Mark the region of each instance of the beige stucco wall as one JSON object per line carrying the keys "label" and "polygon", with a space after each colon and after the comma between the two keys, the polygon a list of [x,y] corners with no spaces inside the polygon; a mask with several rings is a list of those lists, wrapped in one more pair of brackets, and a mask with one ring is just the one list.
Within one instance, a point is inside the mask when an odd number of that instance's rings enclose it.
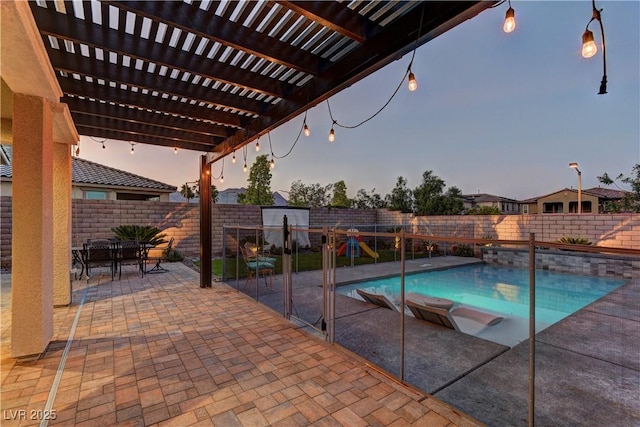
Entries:
{"label": "beige stucco wall", "polygon": [[[573,202],[577,203],[578,199],[577,192],[571,191],[563,191],[538,199],[537,204],[537,213],[544,213],[544,203],[563,203],[563,213],[569,213],[569,203]],[[599,200],[597,197],[582,193],[582,200],[583,204],[589,200],[591,203],[591,213],[598,213],[598,204]]]}

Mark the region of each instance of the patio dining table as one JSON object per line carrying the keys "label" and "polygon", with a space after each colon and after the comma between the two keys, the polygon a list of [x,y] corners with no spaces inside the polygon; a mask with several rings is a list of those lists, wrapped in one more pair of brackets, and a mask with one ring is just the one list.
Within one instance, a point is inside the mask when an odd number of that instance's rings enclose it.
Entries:
{"label": "patio dining table", "polygon": [[[89,261],[88,257],[87,242],[80,246],[74,246],[71,248],[72,260],[72,267],[79,265],[81,267],[79,276],[75,271],[75,279],[85,277],[85,270],[87,279],[89,276],[89,272],[88,265]],[[139,244],[141,257],[142,260],[146,259],[148,253],[151,248],[156,246],[150,243],[143,242]],[[114,255],[113,258],[114,263],[113,268],[117,269],[117,261],[118,257]],[[110,240],[111,245],[114,252],[116,251],[115,240]]]}

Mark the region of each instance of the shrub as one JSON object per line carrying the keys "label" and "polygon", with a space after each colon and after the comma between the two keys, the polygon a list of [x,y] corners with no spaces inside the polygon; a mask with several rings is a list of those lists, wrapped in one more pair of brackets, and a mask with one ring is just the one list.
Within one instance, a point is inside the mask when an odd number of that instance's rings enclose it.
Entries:
{"label": "shrub", "polygon": [[561,243],[567,244],[586,245],[592,245],[593,243],[587,239],[585,238],[564,237],[562,237],[556,242]]}
{"label": "shrub", "polygon": [[149,243],[155,246],[163,244],[167,242],[165,233],[161,233],[161,230],[153,226],[127,225],[120,225],[122,226],[115,227],[111,229],[119,240],[136,240],[139,242]]}
{"label": "shrub", "polygon": [[165,252],[165,259],[170,262],[181,262],[184,258],[184,257],[179,251],[174,249],[171,249]]}
{"label": "shrub", "polygon": [[458,246],[453,248],[454,255],[464,257],[474,257],[474,253],[473,249],[470,245],[462,244]]}

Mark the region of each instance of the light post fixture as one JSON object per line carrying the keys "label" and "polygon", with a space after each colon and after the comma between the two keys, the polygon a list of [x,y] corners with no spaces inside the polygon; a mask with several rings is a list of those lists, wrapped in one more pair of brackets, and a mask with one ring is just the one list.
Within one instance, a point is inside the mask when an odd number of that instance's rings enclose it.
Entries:
{"label": "light post fixture", "polygon": [[578,163],[576,162],[569,162],[569,167],[574,169],[577,171],[578,177],[578,208],[577,213],[580,214],[582,213],[582,194],[581,183],[581,172],[578,167]]}

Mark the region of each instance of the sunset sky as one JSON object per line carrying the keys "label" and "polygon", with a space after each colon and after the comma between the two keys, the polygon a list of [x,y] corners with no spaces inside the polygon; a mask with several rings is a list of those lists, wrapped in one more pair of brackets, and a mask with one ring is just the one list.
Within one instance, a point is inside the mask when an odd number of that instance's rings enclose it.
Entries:
{"label": "sunset sky", "polygon": [[[592,59],[581,58],[581,37],[591,16],[591,1],[512,1],[518,27],[510,35],[501,31],[507,4],[486,11],[417,49],[412,69],[418,81],[418,91],[408,92],[405,82],[385,111],[357,129],[336,128],[336,142],[330,143],[327,138],[331,126],[326,101],[308,111],[307,122],[312,130],[309,138],[302,136],[288,157],[276,161],[271,189],[288,191],[293,180],[325,185],[344,179],[350,196],[355,196],[358,189],[373,190],[384,196],[394,187],[398,175],[407,178],[410,189],[420,184],[423,171],[429,170],[464,193],[487,193],[521,200],[577,185],[577,173],[568,167],[568,162],[579,162],[584,188],[598,186],[597,176],[607,172],[614,177],[622,172],[628,176],[640,157],[640,1],[599,1],[607,44],[608,95],[597,95],[603,69],[600,29],[595,21],[590,26],[600,50]],[[200,153],[180,150],[176,156],[171,148],[137,144],[132,157],[128,142],[107,140],[103,150],[101,140],[82,136],[80,157],[180,187],[185,182],[197,179]],[[411,58],[410,54],[329,99],[334,118],[349,126],[368,118],[385,104],[402,79]],[[302,124],[302,115],[270,133],[275,156],[282,156],[290,150]],[[248,174],[242,173],[243,153],[237,151],[237,164],[232,164],[230,155],[224,161],[224,183],[213,181],[219,189],[246,186]],[[269,154],[268,138],[262,137],[260,153],[250,144],[246,161],[250,167],[256,154]],[[213,164],[213,175],[219,177],[223,162]]]}

